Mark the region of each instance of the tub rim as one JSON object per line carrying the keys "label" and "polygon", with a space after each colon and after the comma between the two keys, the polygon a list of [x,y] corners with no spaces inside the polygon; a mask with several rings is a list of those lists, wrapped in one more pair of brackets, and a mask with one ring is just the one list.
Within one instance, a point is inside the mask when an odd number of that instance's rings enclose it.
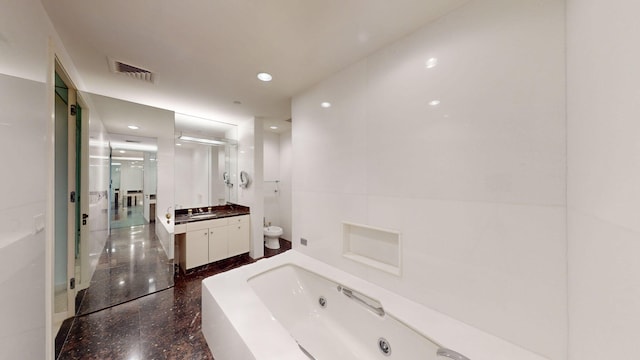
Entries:
{"label": "tub rim", "polygon": [[[204,279],[202,285],[203,307],[205,296],[210,296],[219,306],[247,347],[256,359],[308,359],[299,349],[295,340],[281,324],[274,319],[270,311],[251,287],[249,280],[269,271],[285,266],[292,265],[331,281],[359,291],[381,302],[386,312],[390,312],[395,319],[439,346],[455,350],[473,360],[549,360],[549,359],[427,307],[346,272],[293,249],[273,257],[260,259],[256,262]],[[265,341],[261,334],[269,334],[269,341]],[[283,343],[272,344],[274,337]],[[202,321],[203,333],[206,320],[203,315]],[[225,291],[210,291],[221,288]],[[255,323],[261,319],[266,323]],[[239,305],[244,311],[239,312]]]}

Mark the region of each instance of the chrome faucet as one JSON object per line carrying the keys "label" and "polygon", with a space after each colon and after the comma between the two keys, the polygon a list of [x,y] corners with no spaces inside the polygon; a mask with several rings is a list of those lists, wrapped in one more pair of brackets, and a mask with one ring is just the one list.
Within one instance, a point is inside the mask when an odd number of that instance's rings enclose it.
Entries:
{"label": "chrome faucet", "polygon": [[439,356],[449,358],[455,360],[470,360],[470,359],[463,355],[457,352],[450,349],[444,348],[439,348],[437,351],[436,355]]}

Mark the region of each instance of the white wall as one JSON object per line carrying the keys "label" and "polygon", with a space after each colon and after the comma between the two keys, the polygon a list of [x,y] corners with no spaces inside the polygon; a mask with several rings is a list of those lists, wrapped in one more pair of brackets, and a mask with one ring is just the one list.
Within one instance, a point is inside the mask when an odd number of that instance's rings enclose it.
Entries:
{"label": "white wall", "polygon": [[263,218],[264,214],[264,204],[263,191],[264,187],[263,178],[263,132],[262,130],[263,120],[259,118],[244,120],[238,126],[238,163],[236,179],[239,179],[239,173],[246,170],[251,180],[250,185],[246,188],[240,188],[237,181],[234,181],[234,187],[237,187],[238,204],[250,207],[251,235],[251,243],[250,256],[255,259],[260,258],[264,256]]}
{"label": "white wall", "polygon": [[[291,130],[284,133],[275,133],[266,131],[264,135],[264,210],[266,221],[283,228],[283,233],[282,238],[291,240]],[[273,182],[278,179],[278,183]]]}
{"label": "white wall", "polygon": [[51,326],[53,268],[49,256],[53,255],[53,196],[51,179],[53,167],[51,128],[51,114],[53,110],[53,53],[57,54],[75,84],[82,89],[82,82],[38,0],[2,1],[0,16],[0,110],[0,163],[12,176],[0,176],[0,189],[3,201],[0,207],[0,286],[0,319],[6,324],[0,332],[0,358],[41,359],[52,358],[53,348]]}
{"label": "white wall", "polygon": [[279,203],[280,225],[283,229],[283,234],[281,237],[288,240],[292,240],[292,174],[292,156],[291,131],[288,131],[280,134],[280,168],[279,199]]}
{"label": "white wall", "polygon": [[146,221],[150,221],[153,219],[150,219],[151,213],[150,209],[151,203],[155,203],[155,200],[151,200],[151,195],[157,194],[157,168],[156,155],[155,153],[145,152],[144,155],[144,176],[143,180],[144,203],[143,215]]}
{"label": "white wall", "polygon": [[[90,108],[83,110],[83,116],[89,115],[89,176],[90,198],[88,223],[90,230],[86,246],[81,246],[83,252],[81,261],[88,262],[82,265],[83,273],[81,277],[81,286],[88,286],[107,239],[109,228],[109,197],[110,163],[109,157],[110,151],[108,135],[105,127],[98,113]],[[90,101],[88,95],[86,101]]]}
{"label": "white wall", "polygon": [[640,73],[636,70],[640,62],[640,49],[637,45],[640,26],[636,15],[640,12],[640,3],[628,1],[569,0],[567,5],[568,89],[568,190],[569,288],[570,360],[616,359],[640,359],[640,260],[640,205],[640,106]]}
{"label": "white wall", "polygon": [[[126,202],[126,196],[129,191],[136,191],[143,190],[144,186],[143,181],[143,163],[139,161],[134,163],[129,161],[121,161],[122,165],[120,168],[120,194]],[[133,207],[136,204],[132,204]]]}
{"label": "white wall", "polygon": [[276,133],[264,131],[264,145],[263,149],[264,163],[264,216],[267,222],[271,222],[274,225],[281,226],[280,209],[279,210],[280,194],[275,190],[279,190],[279,183],[274,182],[280,179],[280,136]]}
{"label": "white wall", "polygon": [[[554,360],[566,359],[567,345],[565,195],[565,111],[564,2],[553,0],[475,0],[410,36],[387,47],[326,80],[293,99],[293,246],[298,250],[470,324]],[[341,257],[342,220],[401,231],[403,264],[401,278]],[[427,59],[438,58],[437,67],[426,68]],[[307,248],[298,244],[301,236],[309,240]],[[328,109],[319,107],[323,100],[334,104]],[[430,101],[439,99],[440,105],[430,106]]]}
{"label": "white wall", "polygon": [[46,182],[47,176],[46,155],[46,84],[4,75],[0,75],[0,125],[0,162],[5,170],[0,182],[3,200],[0,204],[0,290],[0,317],[6,325],[0,329],[0,358],[42,359],[45,355],[45,310],[44,306],[45,292],[45,243],[44,220],[46,204]]}
{"label": "white wall", "polygon": [[[156,221],[155,223],[156,233],[169,259],[174,259],[174,243],[175,197],[175,188],[174,184],[175,174],[175,151],[174,153],[175,142],[173,129],[175,116],[173,112],[158,109],[157,124],[163,128],[160,133],[164,135],[157,137],[158,152],[157,150],[157,187],[156,210]],[[167,224],[166,216],[167,212],[172,216]]]}

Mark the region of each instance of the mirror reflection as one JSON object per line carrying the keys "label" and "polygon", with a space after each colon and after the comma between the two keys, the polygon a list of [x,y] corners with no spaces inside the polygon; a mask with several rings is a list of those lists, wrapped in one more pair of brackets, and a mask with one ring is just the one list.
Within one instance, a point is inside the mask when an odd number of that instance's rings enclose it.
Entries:
{"label": "mirror reflection", "polygon": [[[155,221],[157,190],[157,146],[155,138],[127,136],[112,134],[109,138],[112,152],[111,159],[111,217],[110,221],[111,229],[148,224]],[[137,141],[136,148],[147,148],[153,151],[143,151],[131,150],[129,145],[131,141]]]}
{"label": "mirror reflection", "polygon": [[173,158],[174,116],[173,112],[94,94],[85,93],[81,95],[86,101],[86,106],[92,118],[99,118],[107,129],[92,129],[90,134],[107,133],[106,138],[96,139],[92,136],[90,141],[108,143],[110,156],[95,155],[96,159],[108,163],[108,170],[103,169],[107,164],[92,166],[89,172],[89,184],[92,189],[108,188],[109,197],[107,206],[104,201],[89,204],[91,208],[89,215],[93,219],[104,219],[109,225],[106,232],[103,227],[92,229],[90,239],[86,239],[89,251],[80,255],[83,259],[79,263],[88,264],[87,277],[90,281],[84,283],[77,296],[78,314],[87,314],[171,287],[174,283],[173,247],[159,218],[157,209],[173,205]]}
{"label": "mirror reflection", "polygon": [[237,199],[237,126],[220,122],[195,117],[182,114],[175,114],[175,174],[175,210],[222,205],[228,202],[235,203]]}

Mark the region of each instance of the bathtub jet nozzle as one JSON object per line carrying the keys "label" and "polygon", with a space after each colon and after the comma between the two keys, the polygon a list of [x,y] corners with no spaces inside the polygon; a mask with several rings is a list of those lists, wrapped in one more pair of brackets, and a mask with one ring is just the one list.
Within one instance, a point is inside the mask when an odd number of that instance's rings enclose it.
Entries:
{"label": "bathtub jet nozzle", "polygon": [[325,308],[327,304],[327,301],[325,297],[324,296],[320,296],[318,300],[319,305],[323,308]]}
{"label": "bathtub jet nozzle", "polygon": [[390,356],[391,352],[391,347],[388,341],[384,338],[379,338],[378,343],[379,350],[386,356]]}

